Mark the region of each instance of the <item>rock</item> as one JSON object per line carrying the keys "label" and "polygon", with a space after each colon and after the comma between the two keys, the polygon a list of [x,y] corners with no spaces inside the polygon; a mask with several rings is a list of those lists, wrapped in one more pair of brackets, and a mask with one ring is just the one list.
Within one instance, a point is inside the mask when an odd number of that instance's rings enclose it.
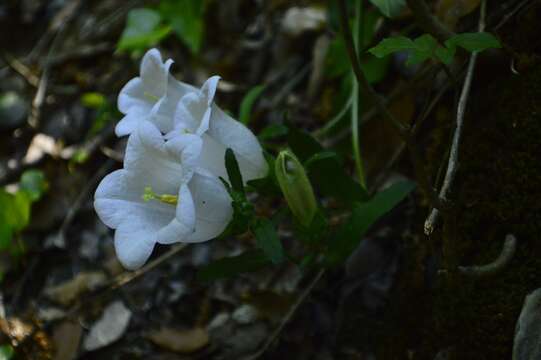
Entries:
{"label": "rock", "polygon": [[8,91],[0,94],[0,129],[14,129],[20,127],[25,123],[29,110],[29,104],[17,93],[12,91]]}
{"label": "rock", "polygon": [[84,350],[91,351],[104,347],[120,339],[128,327],[132,312],[120,301],[116,301],[108,305],[105,309],[100,319],[94,323],[88,335],[85,337],[83,345]]}
{"label": "rock", "polygon": [[523,307],[516,325],[514,342],[513,347],[513,360],[537,360],[541,359],[541,288],[540,288],[526,296]]}
{"label": "rock", "polygon": [[296,37],[306,32],[322,29],[326,22],[326,13],[324,8],[310,7],[306,7],[302,8],[298,7],[293,7],[288,9],[282,21],[282,30],[287,34]]}
{"label": "rock", "polygon": [[248,324],[253,323],[259,316],[259,312],[254,306],[247,304],[242,305],[233,312],[232,317],[233,320],[240,324]]}

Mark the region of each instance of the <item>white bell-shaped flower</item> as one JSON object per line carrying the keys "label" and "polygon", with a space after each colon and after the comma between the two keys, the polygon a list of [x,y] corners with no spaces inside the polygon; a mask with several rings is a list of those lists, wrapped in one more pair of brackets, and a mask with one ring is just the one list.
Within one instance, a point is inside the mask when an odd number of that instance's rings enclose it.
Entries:
{"label": "white bell-shaped flower", "polygon": [[191,134],[183,134],[166,141],[158,128],[152,122],[142,121],[129,137],[124,162],[124,168],[113,172],[103,179],[96,190],[94,206],[101,220],[108,226],[115,229],[115,247],[119,260],[127,269],[135,269],[143,265],[149,257],[156,243],[167,244],[178,242],[199,242],[211,239],[219,235],[226,227],[232,216],[231,200],[225,188],[218,178],[198,166],[199,165],[202,142],[198,136]]}
{"label": "white bell-shaped flower", "polygon": [[121,90],[118,97],[118,110],[125,115],[118,123],[115,130],[117,136],[121,136],[128,135],[137,128],[137,124],[145,119],[147,119],[153,108],[159,103],[163,103],[159,113],[155,113],[152,120],[163,133],[171,131],[173,125],[172,121],[176,106],[179,100],[185,95],[198,90],[194,87],[177,80],[168,72],[174,60],[169,59],[164,62],[158,49],[151,49],[143,56],[140,67],[140,76],[129,81]]}
{"label": "white bell-shaped flower", "polygon": [[226,149],[231,148],[235,153],[244,181],[261,178],[267,174],[268,168],[261,146],[255,135],[245,126],[231,117],[219,108],[213,101],[219,79],[219,76],[213,76],[206,81],[200,90],[189,93],[182,97],[177,106],[174,118],[174,130],[167,134],[167,138],[171,139],[180,134],[191,133],[201,136],[203,141],[201,157],[201,161],[212,174],[228,179],[224,159]]}

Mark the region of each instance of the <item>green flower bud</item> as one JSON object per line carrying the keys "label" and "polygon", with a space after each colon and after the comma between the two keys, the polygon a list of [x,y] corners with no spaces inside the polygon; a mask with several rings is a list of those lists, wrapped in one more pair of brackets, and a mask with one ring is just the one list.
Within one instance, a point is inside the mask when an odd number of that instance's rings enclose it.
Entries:
{"label": "green flower bud", "polygon": [[301,163],[292,152],[288,150],[284,150],[279,153],[275,163],[275,174],[280,187],[289,206],[293,214],[303,226],[309,226],[317,210],[317,206],[315,196],[311,184]]}

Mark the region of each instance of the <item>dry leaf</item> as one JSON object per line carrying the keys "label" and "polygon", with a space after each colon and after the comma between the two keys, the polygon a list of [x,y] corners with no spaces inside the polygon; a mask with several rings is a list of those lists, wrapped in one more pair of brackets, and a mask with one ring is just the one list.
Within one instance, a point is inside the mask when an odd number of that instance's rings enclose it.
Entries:
{"label": "dry leaf", "polygon": [[102,272],[90,272],[86,273],[79,273],[72,279],[59,285],[49,288],[45,290],[45,295],[53,301],[54,301],[65,306],[70,304],[75,300],[83,293],[97,288],[106,283],[107,279],[105,274]]}
{"label": "dry leaf", "polygon": [[454,28],[459,19],[469,14],[475,10],[480,4],[480,0],[440,0],[437,4],[436,9],[436,13],[439,18],[447,25],[452,28]]}
{"label": "dry leaf", "polygon": [[187,330],[178,330],[164,327],[159,330],[147,334],[146,337],[151,340],[155,344],[168,350],[180,353],[191,353],[201,349],[209,343],[209,336],[207,331],[202,328],[195,328]]}
{"label": "dry leaf", "polygon": [[93,324],[89,334],[85,337],[83,346],[86,351],[92,351],[101,348],[110,344],[121,338],[128,327],[132,312],[120,301],[116,301],[112,303],[105,309],[101,318]]}

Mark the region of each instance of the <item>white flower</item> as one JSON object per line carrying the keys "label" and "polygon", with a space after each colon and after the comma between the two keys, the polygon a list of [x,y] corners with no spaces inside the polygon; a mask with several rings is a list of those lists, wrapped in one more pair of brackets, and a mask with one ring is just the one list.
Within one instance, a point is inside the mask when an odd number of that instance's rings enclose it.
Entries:
{"label": "white flower", "polygon": [[173,115],[175,110],[176,104],[183,96],[198,89],[188,85],[177,80],[168,72],[174,60],[169,59],[163,62],[160,52],[156,49],[150,49],[143,57],[140,68],[140,76],[129,81],[121,90],[118,97],[118,110],[125,115],[118,123],[115,130],[117,136],[121,136],[128,135],[136,129],[138,123],[148,118],[151,111],[155,106],[162,103],[161,110],[158,116],[154,116],[152,120],[163,133],[171,131]]}
{"label": "white flower", "polygon": [[219,108],[213,101],[219,79],[219,76],[213,76],[206,81],[200,90],[189,93],[183,96],[177,106],[174,118],[174,131],[167,133],[167,138],[171,139],[180,134],[191,133],[201,136],[203,141],[201,157],[201,162],[212,174],[228,179],[224,159],[226,149],[231,148],[235,153],[244,181],[261,178],[267,174],[268,168],[261,146],[253,133],[245,126],[231,117]]}
{"label": "white flower", "polygon": [[264,177],[267,172],[267,164],[263,156],[262,149],[257,139],[249,129],[222,111],[214,102],[219,76],[214,76],[208,79],[200,89],[176,80],[168,71],[173,62],[170,58],[164,62],[158,49],[151,49],[144,56],[141,63],[140,76],[129,81],[120,92],[118,99],[118,108],[125,116],[116,126],[116,136],[128,135],[136,129],[138,123],[150,119],[169,140],[178,134],[191,133],[202,137],[203,141],[202,157],[212,173],[227,179],[224,161],[225,149],[230,148],[235,152],[244,181]]}
{"label": "white flower", "polygon": [[155,243],[168,244],[179,242],[199,242],[211,239],[219,235],[226,227],[232,216],[231,200],[225,188],[218,178],[202,168],[198,167],[202,143],[200,138],[193,134],[180,134],[166,142],[157,126],[147,121],[142,121],[129,137],[123,168],[110,174],[103,179],[96,190],[94,206],[101,220],[108,226],[115,229],[115,248],[119,259],[126,268],[135,269],[143,265],[151,254]]}

